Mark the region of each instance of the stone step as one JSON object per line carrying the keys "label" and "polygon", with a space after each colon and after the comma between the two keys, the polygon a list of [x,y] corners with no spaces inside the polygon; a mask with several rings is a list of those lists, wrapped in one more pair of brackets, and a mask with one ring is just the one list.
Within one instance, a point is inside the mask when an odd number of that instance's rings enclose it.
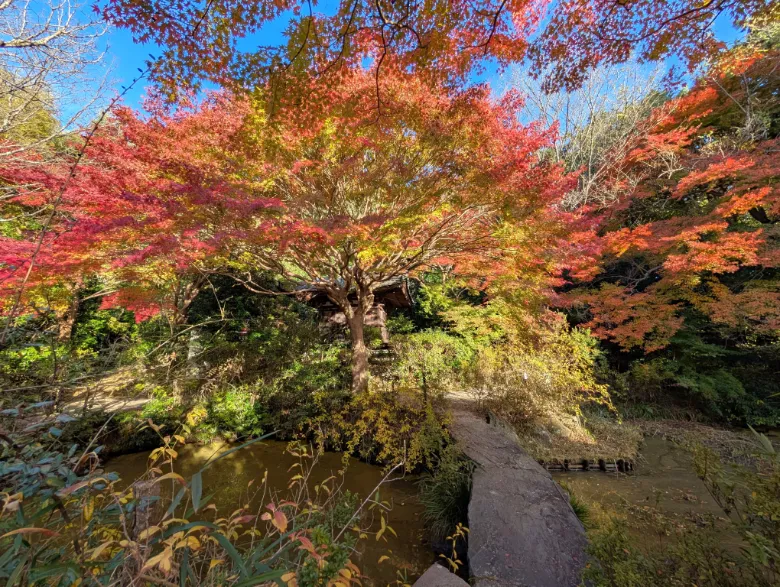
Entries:
{"label": "stone step", "polygon": [[433,564],[413,585],[413,587],[469,587],[468,583],[453,573],[438,564]]}

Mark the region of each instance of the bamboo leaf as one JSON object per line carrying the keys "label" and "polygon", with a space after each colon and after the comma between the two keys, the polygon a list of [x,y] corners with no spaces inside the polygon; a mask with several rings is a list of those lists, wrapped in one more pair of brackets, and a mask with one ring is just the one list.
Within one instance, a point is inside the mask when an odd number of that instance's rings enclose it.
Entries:
{"label": "bamboo leaf", "polygon": [[20,535],[41,534],[48,537],[52,537],[61,535],[57,532],[44,528],[21,528],[9,532],[1,536],[0,535],[0,540],[10,536],[16,535]]}
{"label": "bamboo leaf", "polygon": [[187,489],[186,487],[182,487],[176,495],[170,505],[165,515],[166,517],[173,514],[183,498],[185,493]]}
{"label": "bamboo leaf", "polygon": [[[241,556],[227,537],[218,532],[214,532],[210,535],[219,542],[222,547],[230,557],[238,570],[242,578],[247,578],[249,574]],[[249,583],[249,585],[253,585],[257,583]]]}
{"label": "bamboo leaf", "polygon": [[275,581],[280,585],[284,586],[286,584],[282,580],[283,576],[287,575],[288,571],[283,569],[284,570],[277,570],[258,575],[253,576],[238,582],[234,587],[250,587],[271,581]]}
{"label": "bamboo leaf", "polygon": [[201,501],[202,493],[202,477],[201,472],[197,472],[191,479],[191,494],[193,506],[194,511],[197,513],[199,509]]}

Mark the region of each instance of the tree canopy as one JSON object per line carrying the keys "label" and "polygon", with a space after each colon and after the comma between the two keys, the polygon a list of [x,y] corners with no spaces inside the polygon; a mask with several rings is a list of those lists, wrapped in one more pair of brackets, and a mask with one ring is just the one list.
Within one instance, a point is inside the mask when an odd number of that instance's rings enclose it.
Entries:
{"label": "tree canopy", "polygon": [[[129,29],[137,41],[159,45],[164,53],[153,61],[152,75],[172,93],[205,79],[235,87],[253,88],[273,79],[282,98],[291,86],[296,93],[304,87],[293,81],[300,73],[326,79],[347,69],[368,64],[377,78],[382,70],[395,69],[414,73],[430,81],[462,83],[469,73],[482,69],[487,58],[502,66],[530,57],[539,72],[549,69],[547,88],[577,88],[591,66],[627,62],[634,54],[646,62],[677,54],[692,68],[723,49],[713,33],[714,20],[722,19],[741,29],[753,18],[766,17],[774,4],[766,0],[725,0],[700,3],[688,0],[640,1],[635,2],[568,0],[493,0],[483,3],[439,1],[425,3],[348,0],[318,10],[317,2],[295,0],[248,2],[232,0],[146,2],[134,0],[108,0],[100,8],[113,24]],[[279,44],[255,43],[255,38],[283,25],[284,35]]]}
{"label": "tree canopy", "polygon": [[[253,290],[261,287],[254,280],[261,271],[283,276],[292,291],[302,288],[324,292],[345,314],[357,345],[362,345],[364,320],[373,303],[373,291],[384,282],[435,265],[457,266],[462,273],[477,276],[482,287],[530,267],[548,264],[553,206],[565,185],[560,167],[540,161],[536,155],[552,136],[538,125],[522,126],[517,120],[518,97],[510,95],[496,102],[483,87],[460,93],[435,92],[417,79],[401,76],[382,78],[383,106],[380,114],[374,100],[374,77],[358,71],[330,90],[329,107],[303,126],[295,119],[268,118],[262,100],[216,94],[201,104],[169,114],[150,105],[152,116],[145,120],[122,108],[91,144],[83,168],[66,193],[57,228],[48,235],[36,280],[42,284],[48,276],[108,271],[117,289],[105,302],[121,302],[140,318],[164,310],[180,321],[207,274],[229,273]],[[63,171],[20,168],[13,181],[36,186],[33,193],[21,192],[15,200],[31,206],[52,197]],[[6,272],[23,275],[26,242],[14,240],[15,257],[6,259]],[[365,387],[366,354],[363,350],[359,387]]]}
{"label": "tree canopy", "polygon": [[[640,347],[650,351],[664,347],[683,324],[685,313],[693,309],[723,327],[734,329],[741,337],[776,332],[780,323],[780,300],[773,276],[778,263],[776,223],[780,212],[777,187],[777,137],[771,127],[777,103],[773,88],[777,88],[777,47],[745,46],[731,52],[689,92],[660,106],[651,116],[653,127],[643,136],[637,136],[633,147],[623,160],[623,166],[612,178],[623,195],[615,204],[591,212],[597,223],[588,244],[601,249],[602,261],[587,268],[593,276],[603,269],[598,286],[585,296],[593,317],[589,323],[598,332],[627,348]],[[635,189],[621,183],[629,173],[640,179]]]}

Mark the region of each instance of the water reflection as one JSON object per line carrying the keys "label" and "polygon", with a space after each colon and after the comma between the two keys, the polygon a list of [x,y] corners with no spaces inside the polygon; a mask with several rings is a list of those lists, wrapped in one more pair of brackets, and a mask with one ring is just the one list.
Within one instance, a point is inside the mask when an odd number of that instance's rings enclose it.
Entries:
{"label": "water reflection", "polygon": [[[389,585],[397,579],[397,570],[401,569],[412,583],[435,559],[426,541],[424,525],[421,521],[422,507],[417,498],[416,479],[408,476],[383,485],[380,490],[381,499],[390,503],[392,508],[388,515],[388,522],[398,535],[386,534],[387,542],[377,541],[371,536],[359,544],[360,552],[356,562],[366,577],[364,585]],[[216,505],[223,516],[248,503],[254,511],[266,504],[270,496],[255,493],[267,471],[267,488],[285,495],[290,478],[299,471],[290,469],[300,460],[286,451],[286,443],[275,441],[263,441],[243,448],[213,463],[203,475],[203,495]],[[383,477],[383,470],[349,457],[341,488],[359,494],[361,500],[371,493]],[[175,466],[177,472],[187,479],[209,461],[232,446],[219,442],[203,446],[189,445],[181,447]],[[146,470],[149,451],[115,457],[109,461],[106,468],[119,474],[124,482],[129,483],[141,476]],[[310,487],[333,475],[341,478],[345,463],[340,453],[325,453],[319,457],[310,477]],[[379,565],[378,560],[383,554],[389,558]],[[247,490],[251,480],[255,483]]]}

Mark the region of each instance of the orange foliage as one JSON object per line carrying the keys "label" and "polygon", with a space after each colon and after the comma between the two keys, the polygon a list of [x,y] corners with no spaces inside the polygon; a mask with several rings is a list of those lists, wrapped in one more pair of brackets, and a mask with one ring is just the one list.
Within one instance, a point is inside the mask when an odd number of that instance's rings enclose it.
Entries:
{"label": "orange foliage", "polygon": [[776,328],[780,307],[778,286],[738,277],[747,270],[775,270],[780,260],[777,225],[780,220],[780,190],[778,186],[780,141],[759,128],[749,114],[756,104],[743,105],[740,100],[755,100],[760,90],[766,93],[762,107],[776,108],[770,89],[777,86],[777,77],[771,77],[779,52],[737,48],[687,94],[669,101],[652,114],[653,127],[624,161],[624,168],[644,178],[637,189],[606,209],[588,213],[596,224],[592,248],[602,251],[597,270],[587,264],[571,264],[570,277],[583,280],[597,276],[599,287],[576,288],[570,296],[589,307],[591,325],[599,336],[616,341],[625,348],[640,347],[649,352],[664,347],[683,324],[686,312],[693,310],[708,316],[714,323],[746,332],[769,334]]}

